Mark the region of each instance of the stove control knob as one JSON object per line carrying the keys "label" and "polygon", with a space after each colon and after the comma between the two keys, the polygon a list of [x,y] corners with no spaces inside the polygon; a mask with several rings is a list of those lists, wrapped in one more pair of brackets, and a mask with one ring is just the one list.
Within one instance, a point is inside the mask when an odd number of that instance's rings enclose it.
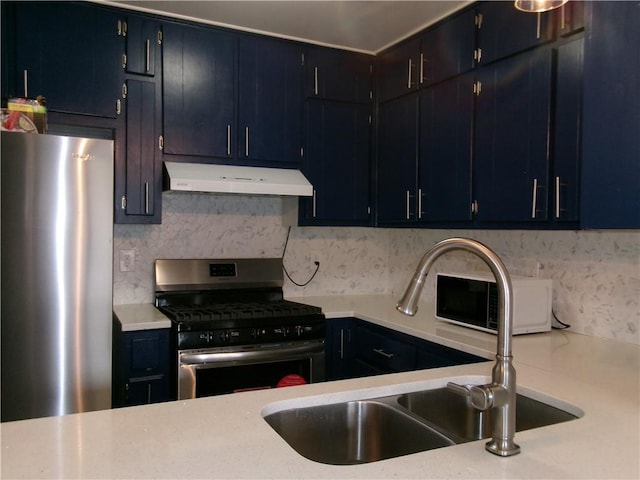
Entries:
{"label": "stove control knob", "polygon": [[230,338],[230,335],[228,331],[222,331],[220,335],[220,338],[223,343],[229,342]]}
{"label": "stove control knob", "polygon": [[302,335],[304,331],[304,327],[299,325],[295,327],[295,331],[297,336],[299,337],[302,336]]}

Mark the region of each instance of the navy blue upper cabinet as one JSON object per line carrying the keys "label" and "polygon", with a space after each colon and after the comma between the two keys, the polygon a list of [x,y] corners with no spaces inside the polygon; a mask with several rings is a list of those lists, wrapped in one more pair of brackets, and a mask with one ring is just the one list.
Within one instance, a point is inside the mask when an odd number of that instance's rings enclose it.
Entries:
{"label": "navy blue upper cabinet", "polygon": [[[156,105],[157,101],[156,92],[157,87],[155,82],[130,79],[126,82],[127,87],[126,110],[126,195],[125,201],[121,203],[125,216],[147,216],[159,220],[159,208],[161,186],[160,166],[156,159],[157,146],[156,121]],[[146,223],[146,221],[136,217],[135,223]],[[127,218],[128,223],[135,221],[131,218]]]}
{"label": "navy blue upper cabinet", "polygon": [[318,98],[339,101],[359,103],[370,103],[373,99],[372,70],[375,57],[369,55],[322,47],[308,47],[306,55],[306,70],[305,93],[308,98]]}
{"label": "navy blue upper cabinet", "polygon": [[558,34],[561,36],[568,36],[584,29],[584,16],[585,2],[581,0],[571,0],[571,1],[563,5],[556,14],[557,18],[557,24]]}
{"label": "navy blue upper cabinet", "polygon": [[471,179],[474,101],[473,86],[474,80],[472,74],[459,76],[420,91],[419,179],[417,214],[420,221],[458,222],[471,220]]}
{"label": "navy blue upper cabinet", "polygon": [[163,25],[162,65],[163,75],[163,150],[165,154],[208,157],[231,158],[235,157],[235,144],[232,140],[235,126],[236,68],[237,35],[209,28],[170,24]]}
{"label": "navy blue upper cabinet", "polygon": [[418,114],[419,96],[415,93],[380,105],[378,116],[377,203],[377,224],[405,224],[417,221],[417,182]]}
{"label": "navy blue upper cabinet", "polygon": [[387,50],[378,56],[378,101],[383,102],[401,96],[417,89],[420,84],[419,80],[420,68],[420,39],[416,38],[391,48]]}
{"label": "navy blue upper cabinet", "polygon": [[587,2],[587,19],[585,49],[582,174],[581,209],[581,223],[583,228],[592,229],[610,228],[617,229],[640,229],[640,57],[637,50],[640,43],[640,5],[639,1],[621,2],[604,2]]}
{"label": "navy blue upper cabinet", "polygon": [[33,97],[44,95],[47,101],[49,111],[117,118],[122,83],[122,55],[124,51],[124,38],[118,34],[119,15],[115,12],[88,4],[79,4],[63,2],[17,2],[15,22],[16,60],[13,83],[15,91],[2,92],[6,94]]}
{"label": "navy blue upper cabinet", "polygon": [[577,222],[579,218],[579,202],[580,182],[579,169],[582,146],[582,133],[581,129],[583,97],[582,87],[584,54],[584,39],[581,37],[559,45],[557,49],[557,56],[555,100],[555,117],[554,128],[552,182],[550,191],[551,205],[551,217],[554,222]]}
{"label": "navy blue upper cabinet", "polygon": [[550,126],[552,63],[552,51],[546,48],[533,50],[494,64],[478,71],[476,114],[476,130],[474,175],[476,219],[483,222],[539,222],[547,219],[547,210]]}
{"label": "navy blue upper cabinet", "polygon": [[302,138],[302,72],[303,50],[300,45],[275,39],[246,35],[239,38],[239,56],[238,157],[246,159],[253,165],[298,166],[301,160]]}
{"label": "navy blue upper cabinet", "polygon": [[370,221],[369,167],[371,142],[371,127],[370,123],[372,106],[368,105],[310,99],[306,105],[306,126],[307,130],[303,171],[314,187],[313,197],[301,199],[300,224],[309,225],[369,225]]}
{"label": "navy blue upper cabinet", "polygon": [[441,23],[434,28],[427,30],[421,38],[421,55],[419,63],[418,76],[423,87],[434,84],[451,77],[470,70],[474,67],[476,32],[475,26],[476,14],[474,10],[466,10]]}
{"label": "navy blue upper cabinet", "polygon": [[136,16],[129,16],[122,27],[126,40],[126,55],[124,59],[125,68],[127,73],[137,74],[151,76],[155,76],[156,50],[159,46],[161,40],[159,23],[153,20],[144,17]]}
{"label": "navy blue upper cabinet", "polygon": [[491,1],[478,4],[478,45],[477,64],[483,65],[488,63],[545,43],[554,39],[554,21],[556,12],[552,11],[541,13],[528,13],[517,10],[511,1]]}

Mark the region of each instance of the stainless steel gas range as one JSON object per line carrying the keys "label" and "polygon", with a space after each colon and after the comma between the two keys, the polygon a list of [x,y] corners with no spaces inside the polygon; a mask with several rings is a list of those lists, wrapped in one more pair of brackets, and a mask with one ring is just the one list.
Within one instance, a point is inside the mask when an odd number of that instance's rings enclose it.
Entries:
{"label": "stainless steel gas range", "polygon": [[319,307],[284,300],[282,259],[278,258],[254,258],[248,259],[158,259],[155,264],[156,291],[155,304],[172,322],[173,353],[175,357],[173,377],[173,387],[177,400],[249,390],[324,381],[325,377],[325,317]]}

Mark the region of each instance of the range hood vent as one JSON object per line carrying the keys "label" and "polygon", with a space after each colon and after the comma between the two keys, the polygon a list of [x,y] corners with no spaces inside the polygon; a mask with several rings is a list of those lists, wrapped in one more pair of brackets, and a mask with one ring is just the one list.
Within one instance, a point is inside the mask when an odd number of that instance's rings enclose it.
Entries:
{"label": "range hood vent", "polygon": [[250,167],[172,162],[164,162],[165,168],[164,190],[177,191],[270,195],[293,196],[313,196],[313,187],[299,170],[289,169]]}

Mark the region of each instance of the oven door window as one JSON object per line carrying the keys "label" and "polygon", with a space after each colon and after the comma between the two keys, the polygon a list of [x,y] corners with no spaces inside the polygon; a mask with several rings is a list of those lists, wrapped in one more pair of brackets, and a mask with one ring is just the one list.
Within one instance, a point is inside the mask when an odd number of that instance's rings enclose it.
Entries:
{"label": "oven door window", "polygon": [[204,368],[200,367],[196,371],[196,397],[202,397],[251,390],[274,388],[283,378],[293,375],[301,377],[307,383],[311,383],[311,359],[307,357],[303,359],[272,362],[266,363],[255,363],[244,365],[217,366],[209,365]]}

